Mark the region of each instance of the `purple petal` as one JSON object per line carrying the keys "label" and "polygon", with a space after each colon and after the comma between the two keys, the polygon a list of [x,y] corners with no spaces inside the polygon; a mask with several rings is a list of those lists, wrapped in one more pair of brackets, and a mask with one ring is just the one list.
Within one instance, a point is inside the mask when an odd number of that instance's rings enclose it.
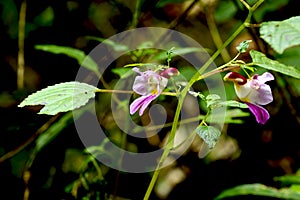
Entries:
{"label": "purple petal", "polygon": [[248,96],[249,101],[252,103],[260,105],[265,105],[272,102],[273,100],[272,92],[270,86],[266,84],[261,84],[258,89],[252,89]]}
{"label": "purple petal", "polygon": [[147,107],[151,102],[152,101],[156,98],[157,98],[157,95],[149,95],[145,96],[142,96],[136,99],[131,103],[130,108],[130,114],[134,114],[138,109],[140,109],[139,113],[140,117],[144,112]]}
{"label": "purple petal", "polygon": [[133,91],[134,91],[138,94],[142,95],[146,95],[150,93],[149,92],[148,79],[146,77],[142,76],[137,76],[135,79],[134,83],[133,84]]}
{"label": "purple petal", "polygon": [[261,75],[256,77],[257,80],[262,84],[268,81],[274,80],[274,76],[270,73],[268,72],[266,72]]}
{"label": "purple petal", "polygon": [[268,120],[270,116],[267,110],[264,108],[258,105],[253,104],[249,103],[246,102],[247,106],[248,104],[249,109],[254,115],[256,117],[256,121],[261,124],[265,124]]}

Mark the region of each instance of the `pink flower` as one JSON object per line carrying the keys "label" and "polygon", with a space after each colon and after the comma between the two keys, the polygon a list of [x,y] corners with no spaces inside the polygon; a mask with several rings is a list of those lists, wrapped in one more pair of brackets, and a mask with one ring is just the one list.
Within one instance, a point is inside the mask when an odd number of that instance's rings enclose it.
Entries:
{"label": "pink flower", "polygon": [[173,68],[170,68],[166,69],[160,73],[157,73],[151,70],[148,70],[144,72],[142,72],[137,68],[133,68],[133,70],[139,74],[141,74],[140,75],[136,77],[133,86],[133,91],[143,96],[136,99],[131,103],[130,108],[130,114],[134,114],[138,109],[139,111],[139,115],[141,116],[150,103],[159,96],[166,86],[168,82],[168,78],[170,78],[170,76],[176,75],[179,73],[177,69]]}
{"label": "pink flower", "polygon": [[266,72],[260,76],[256,74],[248,80],[242,75],[235,72],[230,72],[224,76],[224,81],[231,81],[234,83],[234,87],[237,95],[241,101],[245,102],[248,106],[250,111],[254,114],[258,123],[265,124],[268,120],[270,116],[267,110],[260,105],[268,104],[273,101],[272,91],[269,85],[264,83],[268,81],[274,80],[273,74]]}

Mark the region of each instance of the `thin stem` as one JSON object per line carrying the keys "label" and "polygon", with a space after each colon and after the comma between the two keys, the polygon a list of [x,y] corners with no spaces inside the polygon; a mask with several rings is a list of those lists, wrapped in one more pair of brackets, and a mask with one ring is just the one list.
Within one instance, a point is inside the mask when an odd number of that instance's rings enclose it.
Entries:
{"label": "thin stem", "polygon": [[[244,25],[248,23],[249,23],[254,9],[250,7],[250,8],[247,7],[249,11],[248,15],[244,23],[238,27],[238,28],[223,44],[198,71],[191,79],[185,88],[184,88],[179,96],[179,98],[176,110],[172,127],[170,135],[166,146],[161,158],[153,175],[144,197],[144,200],[148,200],[153,189],[155,185],[157,179],[160,172],[160,169],[172,148],[173,148],[174,139],[178,123],[180,112],[186,95],[192,85],[197,81],[202,79],[201,75],[220,54],[223,50],[226,47],[243,31],[246,26]],[[257,2],[253,7],[257,8],[263,1],[264,0],[260,0],[262,1]]]}
{"label": "thin stem", "polygon": [[[128,94],[133,94],[134,92],[135,91],[127,90],[118,90],[102,89],[98,89],[94,92],[105,93],[113,93]],[[177,96],[177,94],[172,92],[163,92],[159,95],[173,96]]]}
{"label": "thin stem", "polygon": [[131,28],[133,28],[137,27],[138,23],[138,20],[140,12],[141,2],[143,0],[137,0],[134,13],[133,16],[133,18]]}
{"label": "thin stem", "polygon": [[26,0],[23,0],[22,4],[21,5],[19,17],[19,21],[18,30],[19,28],[18,35],[18,49],[19,47],[18,54],[18,59],[17,78],[17,87],[18,89],[22,89],[24,86],[24,74],[25,68],[24,49],[25,32],[26,14],[26,6],[27,8]]}
{"label": "thin stem", "polygon": [[[215,6],[213,5],[209,5],[209,9],[207,10],[206,15],[207,23],[210,34],[218,50],[221,46],[222,46],[223,42],[220,35],[219,31],[216,24],[214,16]],[[222,57],[224,62],[228,62],[230,60],[230,56],[226,48],[225,48],[221,51],[221,55]]]}

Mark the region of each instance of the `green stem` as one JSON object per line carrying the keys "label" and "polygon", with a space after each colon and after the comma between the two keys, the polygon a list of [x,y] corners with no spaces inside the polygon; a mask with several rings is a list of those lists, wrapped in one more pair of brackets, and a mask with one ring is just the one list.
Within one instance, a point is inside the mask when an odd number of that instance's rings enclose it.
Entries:
{"label": "green stem", "polygon": [[210,65],[220,54],[223,50],[226,47],[243,31],[247,24],[249,24],[254,10],[265,0],[261,0],[251,7],[248,8],[249,12],[247,17],[243,24],[240,25],[237,29],[223,44],[210,58],[198,71],[191,79],[185,88],[184,88],[179,96],[179,98],[176,110],[172,127],[171,132],[168,139],[168,142],[158,164],[154,173],[151,180],[144,197],[144,200],[148,200],[157,180],[161,168],[169,153],[173,147],[174,139],[178,123],[180,112],[186,95],[192,85],[197,81],[202,79],[201,75]]}

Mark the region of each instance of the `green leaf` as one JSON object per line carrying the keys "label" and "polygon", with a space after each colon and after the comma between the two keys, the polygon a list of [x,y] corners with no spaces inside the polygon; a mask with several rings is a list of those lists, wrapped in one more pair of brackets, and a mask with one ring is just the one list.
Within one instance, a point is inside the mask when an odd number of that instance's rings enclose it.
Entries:
{"label": "green leaf", "polygon": [[264,22],[261,24],[260,31],[260,35],[273,49],[279,53],[283,53],[284,50],[290,47],[300,44],[300,16],[296,16],[283,21],[276,21]]}
{"label": "green leaf", "polygon": [[272,197],[284,199],[296,200],[300,200],[300,193],[287,189],[278,189],[266,186],[262,184],[244,184],[246,185],[242,185],[238,186],[225,190],[219,195],[214,199],[216,200],[223,199],[229,197],[244,195],[254,195]]}
{"label": "green leaf", "polygon": [[64,54],[72,58],[76,59],[81,66],[94,72],[98,75],[100,75],[100,72],[99,72],[97,63],[88,55],[87,55],[82,51],[78,49],[73,48],[64,46],[50,45],[35,45],[35,48],[39,50],[41,50],[55,54]]}
{"label": "green leaf", "polygon": [[275,177],[274,178],[275,181],[279,181],[284,184],[286,185],[289,184],[300,184],[300,175],[287,175],[283,176]]}
{"label": "green leaf", "polygon": [[250,42],[252,42],[252,40],[246,40],[242,42],[236,47],[236,48],[239,53],[245,53],[249,47]]}
{"label": "green leaf", "polygon": [[159,53],[152,58],[154,60],[166,60],[173,57],[180,55],[184,55],[189,53],[198,52],[207,52],[207,49],[201,48],[192,47],[188,47],[182,48],[177,47],[172,49],[172,53],[170,54],[168,54],[164,51]]}
{"label": "green leaf", "polygon": [[216,104],[218,104],[220,102],[221,98],[219,95],[215,94],[211,94],[207,95],[205,100],[206,100],[207,107],[211,107],[212,108],[216,106]]}
{"label": "green leaf", "polygon": [[135,73],[134,71],[129,68],[116,68],[112,69],[112,72],[120,76],[121,80],[123,78],[126,78]]}
{"label": "green leaf", "polygon": [[42,149],[54,139],[58,136],[61,131],[67,127],[68,127],[68,125],[74,122],[73,115],[72,113],[65,113],[60,119],[54,123],[44,132],[36,139],[36,142],[35,151],[38,152]]}
{"label": "green leaf", "polygon": [[111,47],[116,51],[128,51],[129,49],[126,45],[120,44],[117,43],[112,40],[107,39],[99,37],[89,36],[86,37],[86,38],[91,40],[95,40],[99,42],[103,43]]}
{"label": "green leaf", "polygon": [[212,126],[198,126],[196,129],[196,133],[200,136],[210,149],[212,149],[215,145],[219,139],[221,132],[216,128]]}
{"label": "green leaf", "polygon": [[298,69],[294,66],[288,66],[277,61],[267,58],[263,53],[253,50],[251,50],[250,53],[251,56],[254,64],[258,66],[262,67],[266,69],[271,70],[282,73],[286,75],[292,76],[292,77],[300,79],[300,70]]}
{"label": "green leaf", "polygon": [[91,85],[85,83],[75,82],[64,82],[66,83],[55,84],[57,85],[50,86],[30,95],[17,106],[20,107],[38,105],[45,105],[38,114],[43,114],[54,115],[60,112],[64,112],[73,110],[82,106],[86,104],[90,98],[95,97],[95,93],[98,88]]}
{"label": "green leaf", "polygon": [[233,107],[244,108],[248,108],[248,105],[244,103],[239,102],[234,100],[227,100],[229,101],[219,102],[218,105],[223,106]]}
{"label": "green leaf", "polygon": [[159,0],[157,4],[156,3],[156,7],[160,8],[165,6],[166,5],[176,3],[182,3],[187,0]]}

